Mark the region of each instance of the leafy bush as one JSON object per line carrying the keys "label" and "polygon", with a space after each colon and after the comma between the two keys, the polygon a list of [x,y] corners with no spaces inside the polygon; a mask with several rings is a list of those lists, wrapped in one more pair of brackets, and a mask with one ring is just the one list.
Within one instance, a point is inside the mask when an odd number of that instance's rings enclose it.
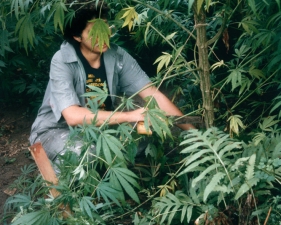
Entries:
{"label": "leafy bush", "polygon": [[[56,200],[50,196],[42,199],[43,194],[48,195],[48,188],[43,185],[39,177],[29,191],[28,187],[7,201],[7,207],[15,210],[18,214],[13,216],[13,224],[72,224],[125,224],[124,218],[135,224],[189,224],[195,222],[199,224],[280,224],[280,131],[278,127],[280,123],[280,97],[278,89],[280,85],[280,4],[280,0],[254,1],[250,0],[240,1],[147,1],[133,0],[131,1],[108,1],[112,6],[112,14],[118,16],[114,23],[119,30],[115,37],[129,49],[125,42],[130,39],[129,44],[136,45],[136,53],[145,57],[143,65],[155,63],[157,75],[152,78],[155,84],[160,86],[166,83],[171,90],[172,99],[178,99],[181,110],[190,115],[201,115],[206,118],[211,118],[207,123],[208,130],[194,130],[175,137],[169,129],[173,120],[165,117],[160,110],[150,105],[146,115],[146,127],[150,121],[154,132],[148,139],[150,143],[145,150],[146,158],[139,161],[137,154],[137,146],[143,137],[136,134],[131,124],[125,124],[115,127],[109,127],[106,123],[98,128],[94,123],[73,128],[69,148],[74,137],[80,137],[83,143],[82,155],[77,156],[70,152],[61,157],[60,170],[60,183],[55,187],[61,194]],[[48,46],[48,40],[54,40],[56,31],[63,26],[64,18],[70,19],[73,14],[62,1],[44,1],[40,7],[29,1],[24,7],[18,7],[21,1],[12,1],[11,30],[3,26],[1,32],[2,38],[0,67],[4,72],[7,54],[15,70],[21,68],[24,74],[24,80],[18,78],[13,86],[22,91],[38,92],[42,89],[37,83],[42,80],[39,71],[29,72],[28,68],[23,68],[23,60],[11,57],[11,49],[18,49],[19,55],[24,55],[20,46],[35,59],[40,61],[41,51],[39,47]],[[122,98],[118,111],[136,107],[131,99]],[[7,72],[1,74],[2,84],[10,84],[10,76],[12,67],[8,67]],[[68,205],[72,212],[64,221],[60,205]],[[10,3],[5,0],[1,12],[9,13]],[[108,94],[96,90],[97,99],[103,99]],[[89,101],[91,107],[94,113],[98,103]],[[217,128],[211,126],[213,112]],[[11,31],[16,31],[19,42],[14,39]],[[37,46],[38,52],[33,54],[32,46]],[[37,36],[39,31],[43,31],[42,36]],[[24,34],[25,28],[30,32]],[[200,52],[205,47],[205,53]]]}

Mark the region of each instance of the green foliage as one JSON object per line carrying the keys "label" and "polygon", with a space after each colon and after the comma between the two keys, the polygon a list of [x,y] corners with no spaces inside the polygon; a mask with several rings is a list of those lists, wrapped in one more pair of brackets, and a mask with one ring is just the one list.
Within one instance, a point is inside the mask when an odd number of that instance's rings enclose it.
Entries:
{"label": "green foliage", "polygon": [[[280,123],[280,52],[281,17],[279,0],[253,1],[254,0],[220,2],[211,0],[185,1],[169,1],[165,0],[149,1],[136,0],[128,1],[110,1],[112,15],[118,14],[114,23],[118,30],[115,38],[133,53],[140,58],[144,69],[148,70],[156,85],[167,85],[169,92],[185,114],[203,116],[206,108],[200,87],[202,83],[201,68],[199,64],[196,46],[208,46],[208,62],[211,81],[212,88],[209,94],[215,106],[216,127],[205,131],[197,130],[174,136],[170,129],[172,122],[159,108],[152,98],[147,99],[145,119],[145,127],[154,130],[153,135],[147,138],[150,143],[145,150],[145,159],[137,160],[137,145],[145,138],[137,134],[129,123],[110,128],[106,121],[101,127],[96,127],[95,123],[71,128],[72,133],[68,148],[76,137],[80,137],[83,142],[82,153],[78,156],[70,152],[61,157],[60,170],[60,183],[54,187],[62,193],[58,199],[41,197],[49,193],[40,176],[32,181],[29,176],[20,177],[16,182],[21,192],[7,200],[7,207],[15,211],[13,224],[123,224],[118,219],[133,215],[133,224],[193,224],[196,219],[200,220],[205,224],[221,224],[226,221],[236,224],[249,224],[254,221],[261,225],[269,215],[268,224],[278,224],[281,217],[280,213],[281,155],[280,150],[281,136],[279,127]],[[0,55],[0,79],[2,95],[12,92],[10,96],[3,98],[7,103],[13,96],[32,96],[41,95],[46,85],[49,60],[61,42],[60,31],[75,15],[75,11],[63,1],[30,1],[14,0],[1,2]],[[105,44],[110,45],[110,31],[106,23],[100,19],[96,19],[90,33],[94,45],[98,37],[100,49]],[[93,92],[83,95],[89,98],[88,105],[94,113],[107,96],[108,92],[91,86]],[[132,98],[122,97],[118,111],[133,109],[136,105]],[[73,215],[64,221],[58,206],[63,202],[70,205]],[[200,26],[206,28],[207,43],[199,43],[195,31]],[[206,20],[204,24],[194,24],[194,14],[206,12]],[[223,27],[222,39],[214,39]],[[32,169],[24,168],[25,173]],[[151,201],[152,205],[144,204]],[[155,69],[153,63],[158,64]]]}
{"label": "green foliage", "polygon": [[[107,23],[102,19],[98,18],[90,21],[88,21],[93,23],[93,25],[89,33],[89,35],[91,38],[93,48],[97,43],[101,52],[105,43],[108,47],[110,47],[109,38],[111,34],[110,30]],[[95,42],[98,40],[98,43]]]}
{"label": "green foliage", "polygon": [[171,223],[174,218],[176,213],[180,213],[180,223],[184,222],[189,223],[192,215],[192,211],[194,203],[192,201],[190,197],[180,191],[179,191],[175,193],[175,195],[171,193],[169,193],[165,196],[160,198],[155,198],[156,204],[155,203],[154,207],[156,210],[155,215],[157,216],[161,216],[160,224],[164,224],[164,221],[167,219],[167,221],[165,224],[171,224]]}

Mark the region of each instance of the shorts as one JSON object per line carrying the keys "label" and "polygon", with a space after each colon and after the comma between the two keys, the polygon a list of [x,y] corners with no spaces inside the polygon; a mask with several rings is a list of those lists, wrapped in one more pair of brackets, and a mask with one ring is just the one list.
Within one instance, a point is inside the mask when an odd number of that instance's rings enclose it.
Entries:
{"label": "shorts", "polygon": [[34,138],[30,138],[31,144],[33,144],[39,142],[41,143],[48,157],[51,161],[55,160],[58,154],[62,155],[68,150],[75,152],[79,156],[81,152],[81,148],[83,145],[82,141],[78,139],[72,142],[71,146],[66,146],[70,132],[71,131],[67,128],[54,128],[56,129],[51,129],[41,133],[37,134],[37,136],[33,141],[32,139]]}

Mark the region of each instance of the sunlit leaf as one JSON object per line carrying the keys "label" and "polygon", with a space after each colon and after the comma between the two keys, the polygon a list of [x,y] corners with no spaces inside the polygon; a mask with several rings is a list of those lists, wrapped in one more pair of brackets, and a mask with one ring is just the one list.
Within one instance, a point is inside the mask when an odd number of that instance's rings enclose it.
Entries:
{"label": "sunlit leaf", "polygon": [[226,66],[226,64],[224,64],[224,60],[222,60],[218,62],[213,64],[212,66],[211,64],[210,70],[213,71],[218,68],[222,66]]}
{"label": "sunlit leaf", "polygon": [[159,71],[163,68],[164,64],[166,68],[167,68],[171,60],[172,56],[173,55],[168,54],[170,53],[163,52],[163,55],[159,57],[155,60],[154,64],[158,63],[157,69],[157,73],[159,73]]}
{"label": "sunlit leaf", "polygon": [[238,135],[239,135],[239,132],[240,128],[243,129],[245,128],[245,126],[241,120],[240,118],[243,118],[239,115],[233,115],[228,118],[229,123],[229,127],[231,131],[232,132],[233,132]]}
{"label": "sunlit leaf", "polygon": [[121,19],[125,18],[125,20],[122,26],[123,27],[128,26],[129,30],[130,31],[131,31],[134,23],[134,20],[138,18],[138,13],[136,12],[134,7],[130,7],[123,9],[124,13],[122,17],[121,18]]}

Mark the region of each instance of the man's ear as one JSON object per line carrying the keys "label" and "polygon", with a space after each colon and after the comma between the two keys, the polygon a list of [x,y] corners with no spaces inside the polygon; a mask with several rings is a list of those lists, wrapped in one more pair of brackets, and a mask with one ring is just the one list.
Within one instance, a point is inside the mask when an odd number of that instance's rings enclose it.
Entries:
{"label": "man's ear", "polygon": [[77,42],[81,42],[82,40],[81,36],[73,36],[73,37]]}

